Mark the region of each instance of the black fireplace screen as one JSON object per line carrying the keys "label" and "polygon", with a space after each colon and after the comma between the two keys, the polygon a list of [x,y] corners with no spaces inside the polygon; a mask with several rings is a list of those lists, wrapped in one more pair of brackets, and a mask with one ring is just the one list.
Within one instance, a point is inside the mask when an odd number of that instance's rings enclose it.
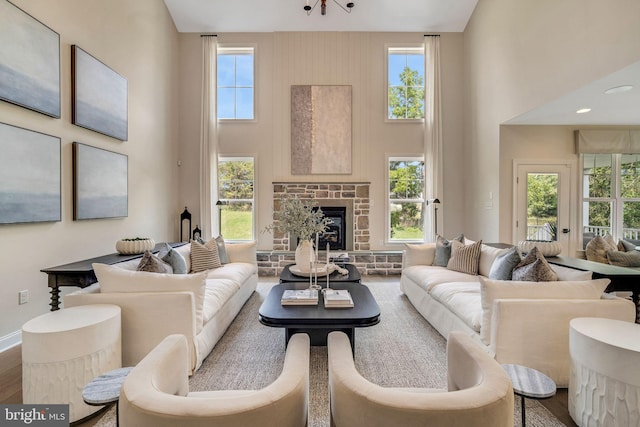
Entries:
{"label": "black fireplace screen", "polygon": [[331,250],[346,250],[346,207],[320,207],[325,216],[332,220],[326,232],[319,237],[319,250],[325,250],[328,242]]}

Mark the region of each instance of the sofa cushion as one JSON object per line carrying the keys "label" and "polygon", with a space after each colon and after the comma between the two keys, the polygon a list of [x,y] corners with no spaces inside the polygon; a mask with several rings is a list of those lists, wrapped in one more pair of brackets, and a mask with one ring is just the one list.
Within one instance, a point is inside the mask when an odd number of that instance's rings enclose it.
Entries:
{"label": "sofa cushion", "polygon": [[173,267],[161,259],[156,255],[147,250],[144,253],[138,264],[137,271],[142,271],[158,273],[164,273],[173,274]]}
{"label": "sofa cushion", "polygon": [[158,253],[158,257],[171,266],[174,274],[184,274],[188,273],[186,262],[182,254],[171,247],[168,243],[164,243],[159,252]]}
{"label": "sofa cushion", "polygon": [[558,281],[537,283],[525,281],[507,281],[487,279],[480,276],[480,284],[482,315],[480,336],[483,342],[488,345],[490,344],[494,301],[501,299],[600,299],[604,291],[610,282],[609,278],[583,281]]}
{"label": "sofa cushion", "polygon": [[446,267],[448,263],[449,259],[451,255],[451,243],[454,239],[462,243],[463,243],[465,239],[463,234],[458,235],[458,236],[450,241],[439,235],[437,236],[436,243],[435,257],[434,260],[433,265],[437,266]]}
{"label": "sofa cushion", "polygon": [[203,305],[204,301],[206,273],[201,273],[182,275],[154,273],[139,271],[133,271],[122,269],[116,266],[94,263],[92,265],[100,286],[101,293],[162,292],[190,292],[194,295],[196,323],[196,334],[202,330],[203,322]]}
{"label": "sofa cushion", "polygon": [[548,263],[538,248],[534,246],[529,252],[514,269],[512,273],[512,279],[515,280],[539,282],[548,281],[558,281],[557,273],[550,267]]}
{"label": "sofa cushion", "polygon": [[436,243],[424,243],[422,244],[405,244],[403,263],[405,267],[416,265],[433,265],[435,254]]}
{"label": "sofa cushion", "polygon": [[617,266],[626,267],[640,267],[640,251],[633,250],[628,252],[624,252],[615,250],[608,250],[606,254],[609,264]]}
{"label": "sofa cushion", "polygon": [[448,269],[473,275],[477,275],[479,265],[482,241],[478,241],[468,245],[464,245],[464,244],[454,240],[451,246],[451,256],[447,264]]}
{"label": "sofa cushion", "polygon": [[433,287],[448,282],[477,282],[479,277],[447,269],[446,267],[430,266],[412,266],[404,269],[402,273],[403,274],[429,293]]}
{"label": "sofa cushion", "polygon": [[609,250],[617,250],[617,246],[613,240],[610,235],[604,237],[600,236],[596,236],[588,242],[585,248],[585,252],[587,260],[608,264],[608,261],[606,253]]}
{"label": "sofa cushion", "polygon": [[433,288],[431,294],[432,298],[438,301],[445,306],[459,318],[465,322],[468,326],[477,332],[480,332],[481,321],[482,317],[482,308],[480,298],[480,286],[479,282],[450,282],[438,285]]}
{"label": "sofa cushion", "polygon": [[217,244],[214,238],[204,245],[196,241],[191,241],[191,250],[190,254],[191,260],[191,272],[194,273],[221,267],[221,264],[218,252]]}
{"label": "sofa cushion", "polygon": [[236,262],[227,264],[213,270],[209,270],[207,277],[209,279],[228,279],[236,283],[237,289],[250,278],[249,277],[257,272],[257,268],[255,264],[244,263],[240,262]]}
{"label": "sofa cushion", "polygon": [[203,308],[203,320],[204,324],[210,321],[218,312],[223,305],[231,298],[235,295],[239,288],[238,284],[234,280],[217,278],[206,280],[205,296]]}
{"label": "sofa cushion", "polygon": [[509,249],[502,249],[482,244],[481,249],[480,260],[478,272],[481,275],[488,277],[491,269],[496,258],[501,254],[507,251]]}
{"label": "sofa cushion", "polygon": [[591,280],[594,272],[588,271],[584,271],[562,266],[549,263],[550,266],[558,276],[558,281],[576,281]]}
{"label": "sofa cushion", "polygon": [[496,257],[487,276],[491,279],[504,280],[511,280],[512,278],[513,269],[522,261],[516,246],[506,250]]}

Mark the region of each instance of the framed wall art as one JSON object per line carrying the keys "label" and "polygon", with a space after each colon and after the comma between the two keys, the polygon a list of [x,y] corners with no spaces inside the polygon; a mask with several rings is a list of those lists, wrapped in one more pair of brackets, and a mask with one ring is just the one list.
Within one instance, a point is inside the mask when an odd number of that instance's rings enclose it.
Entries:
{"label": "framed wall art", "polygon": [[61,139],[57,137],[5,124],[0,123],[0,180],[0,224],[38,222],[61,221]]}
{"label": "framed wall art", "polygon": [[0,99],[59,119],[61,114],[60,79],[60,35],[7,0],[0,0]]}
{"label": "framed wall art", "polygon": [[128,84],[125,78],[77,46],[73,44],[71,48],[72,62],[72,123],[123,141],[128,140]]}
{"label": "framed wall art", "polygon": [[352,86],[325,86],[293,85],[291,90],[291,175],[325,174],[351,174],[352,138]]}
{"label": "framed wall art", "polygon": [[73,220],[108,218],[119,218],[128,216],[128,159],[126,155],[106,150],[80,143],[73,142]]}

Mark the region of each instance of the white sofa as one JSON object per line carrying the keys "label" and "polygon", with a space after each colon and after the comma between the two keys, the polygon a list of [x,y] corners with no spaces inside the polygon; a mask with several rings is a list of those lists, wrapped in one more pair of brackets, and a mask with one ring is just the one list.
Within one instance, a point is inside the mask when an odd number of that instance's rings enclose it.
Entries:
{"label": "white sofa", "polygon": [[591,280],[591,273],[574,270],[560,266],[550,265],[558,275],[559,282],[518,282],[491,280],[487,279],[493,262],[501,250],[482,244],[478,275],[472,275],[432,265],[435,257],[435,244],[426,244],[406,245],[403,260],[403,269],[400,282],[402,290],[412,304],[435,329],[446,338],[454,330],[466,332],[484,346],[498,362],[518,364],[534,368],[550,376],[559,387],[568,387],[570,368],[569,341],[569,320],[578,317],[602,317],[633,322],[635,318],[635,307],[631,301],[603,293],[609,279]]}
{"label": "white sofa", "polygon": [[[191,374],[198,369],[256,288],[258,280],[255,242],[249,243],[226,244],[226,249],[230,262],[219,268],[199,273],[183,274],[165,274],[135,271],[140,259],[112,265],[93,265],[99,282],[64,297],[64,307],[90,304],[115,304],[122,308],[122,366],[134,366],[169,334],[185,334],[189,345]],[[187,264],[187,271],[191,271],[190,260],[190,243],[175,249],[183,255]]]}

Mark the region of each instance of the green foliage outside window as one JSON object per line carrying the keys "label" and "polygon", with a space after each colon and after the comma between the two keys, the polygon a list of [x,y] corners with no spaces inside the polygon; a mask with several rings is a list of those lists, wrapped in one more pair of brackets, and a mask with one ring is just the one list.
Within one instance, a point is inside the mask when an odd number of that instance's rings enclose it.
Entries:
{"label": "green foliage outside window", "polygon": [[424,187],[424,161],[389,161],[390,234],[392,239],[405,240],[418,240],[423,238],[423,224],[422,203]]}
{"label": "green foliage outside window", "polygon": [[417,70],[413,70],[406,66],[399,76],[402,83],[402,86],[389,86],[389,118],[396,119],[420,119],[424,118],[424,101],[425,95],[424,80]]}

